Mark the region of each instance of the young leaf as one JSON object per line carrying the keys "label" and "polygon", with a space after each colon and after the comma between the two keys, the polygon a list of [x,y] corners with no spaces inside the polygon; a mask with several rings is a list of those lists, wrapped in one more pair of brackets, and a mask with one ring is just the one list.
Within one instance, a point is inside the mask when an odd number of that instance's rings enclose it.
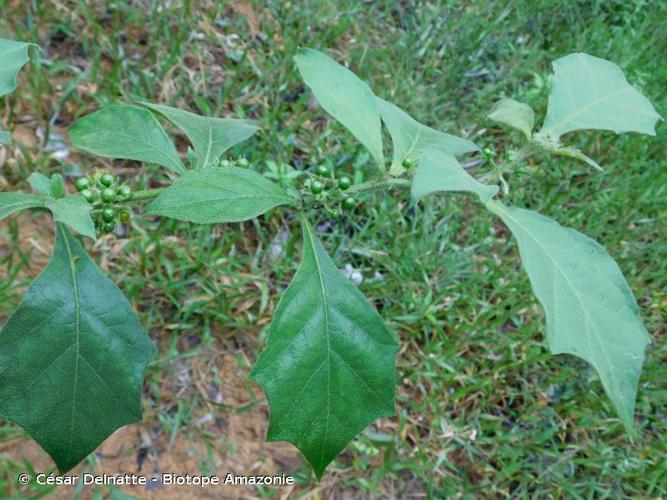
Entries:
{"label": "young leaf", "polygon": [[352,283],[344,277],[327,254],[308,223],[304,220],[303,231],[304,247],[301,265],[292,282],[280,300],[269,331],[268,344],[253,368],[251,379],[262,385],[269,402],[271,416],[267,437],[268,441],[287,441],[295,445],[310,463],[317,477],[321,478],[327,466],[354,437],[377,418],[394,415],[395,359],[398,348],[396,341],[374,309]]}
{"label": "young leaf", "polygon": [[51,180],[46,176],[38,172],[34,172],[28,177],[28,181],[33,190],[42,195],[47,197],[51,196]]}
{"label": "young leaf", "polygon": [[523,132],[527,139],[531,139],[534,122],[534,112],[530,106],[509,98],[503,98],[494,105],[488,117],[495,122],[502,123]]}
{"label": "young leaf", "polygon": [[605,389],[627,430],[631,432],[638,383],[644,358],[644,350],[650,339],[643,324],[632,292],[615,262],[597,242],[578,232],[561,226],[553,220],[529,210],[506,206],[499,202],[491,201],[486,206],[503,219],[517,239],[522,260],[534,291],[546,312],[548,343],[553,354],[567,353],[575,355],[591,363],[599,374]]}
{"label": "young leaf", "polygon": [[184,132],[193,145],[197,156],[197,168],[207,167],[215,163],[228,148],[247,139],[260,130],[254,123],[248,120],[234,119],[226,119],[206,117],[175,108],[167,106],[142,102],[141,104],[161,114]]}
{"label": "young leaf", "polygon": [[74,147],[93,154],[105,157],[126,159],[159,164],[177,173],[183,173],[185,169],[173,144],[155,116],[148,110],[137,106],[113,104],[80,119],[68,130]]}
{"label": "young leaf", "polygon": [[617,133],[634,131],[655,136],[655,123],[661,118],[647,99],[628,83],[621,69],[614,63],[582,53],[574,53],[554,61],[553,66],[555,74],[552,89],[549,96],[547,114],[540,134],[548,135],[556,139],[567,132],[580,129],[593,129],[610,130]]}
{"label": "young leaf", "polygon": [[33,208],[41,208],[45,207],[46,197],[29,194],[10,192],[0,192],[0,220],[1,220],[13,213],[23,210]]}
{"label": "young leaf", "polygon": [[355,74],[326,55],[316,50],[305,48],[299,48],[294,59],[304,81],[310,87],[321,106],[352,133],[369,151],[380,168],[384,170],[384,161],[380,118],[374,94],[365,82],[359,79]]}
{"label": "young leaf", "polygon": [[141,419],[140,395],[146,366],[155,355],[155,348],[136,318],[129,303],[115,285],[105,277],[63,225],[57,224],[54,253],[48,265],[27,291],[21,304],[0,332],[0,416],[21,425],[55,461],[62,475],[73,468],[118,428]]}
{"label": "young leaf", "polygon": [[4,39],[0,38],[0,97],[12,92],[16,87],[16,81],[17,75],[20,70],[29,59],[28,50],[33,44]]}
{"label": "young leaf", "polygon": [[453,155],[477,151],[479,150],[478,146],[471,141],[433,129],[422,124],[415,120],[396,105],[380,98],[376,98],[381,118],[389,131],[393,142],[393,158],[390,173],[394,175],[401,175],[405,170],[401,165],[402,161],[406,158],[416,161],[425,149],[438,149],[445,153]]}
{"label": "young leaf", "polygon": [[498,191],[498,186],[481,183],[466,172],[453,155],[446,153],[439,149],[427,149],[421,155],[415,176],[411,186],[411,194],[413,199],[417,200],[431,193],[442,191],[467,191],[476,194],[483,203],[489,201]]}
{"label": "young leaf", "polygon": [[258,216],[276,206],[296,203],[295,199],[278,186],[258,173],[248,169],[232,167],[189,170],[171,186],[157,197],[147,208],[147,215],[159,215],[197,223],[219,223],[244,221]]}

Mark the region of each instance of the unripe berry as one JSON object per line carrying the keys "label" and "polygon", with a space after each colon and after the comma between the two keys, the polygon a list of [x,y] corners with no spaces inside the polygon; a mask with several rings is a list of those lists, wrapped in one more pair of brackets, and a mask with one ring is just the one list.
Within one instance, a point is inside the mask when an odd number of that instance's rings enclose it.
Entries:
{"label": "unripe berry", "polygon": [[243,168],[247,168],[249,165],[249,161],[244,157],[240,157],[242,158],[238,158],[236,162],[237,166]]}
{"label": "unripe berry", "polygon": [[129,198],[132,192],[129,186],[122,186],[116,189],[116,191],[117,195],[124,199]]}
{"label": "unripe berry", "polygon": [[327,166],[323,165],[319,165],[316,169],[316,171],[317,175],[325,177],[324,176],[329,176],[329,169]]}
{"label": "unripe berry", "polygon": [[109,188],[105,188],[102,192],[101,194],[101,198],[104,203],[112,203],[117,200],[116,199],[116,193],[114,189]]}
{"label": "unripe berry", "polygon": [[410,169],[414,166],[413,162],[410,158],[406,157],[402,162],[402,166],[406,169]]}
{"label": "unripe berry", "polygon": [[130,221],[130,213],[126,210],[122,210],[119,214],[119,218],[120,222],[124,224]]}
{"label": "unripe berry", "polygon": [[81,192],[84,190],[88,189],[90,185],[90,179],[87,177],[79,177],[75,182],[75,187],[77,191]]}
{"label": "unripe berry", "polygon": [[106,187],[110,187],[114,182],[115,181],[114,176],[108,173],[104,173],[99,179],[100,184]]}
{"label": "unripe berry", "polygon": [[95,193],[89,189],[82,189],[81,194],[87,202],[92,204],[95,200]]}
{"label": "unripe berry", "polygon": [[111,222],[114,220],[116,213],[114,209],[110,208],[106,208],[102,210],[102,218],[106,223]]}
{"label": "unripe berry", "polygon": [[484,148],[482,152],[483,156],[487,159],[491,159],[494,155],[492,150],[489,148]]}
{"label": "unripe berry", "polygon": [[356,205],[356,200],[352,197],[346,197],[342,202],[342,208],[345,210],[352,210]]}
{"label": "unripe berry", "polygon": [[324,187],[323,183],[319,181],[313,181],[310,185],[310,189],[313,194],[319,194],[323,191]]}
{"label": "unripe berry", "polygon": [[105,222],[102,227],[102,229],[104,232],[109,233],[113,231],[115,227],[115,222],[111,221],[112,222]]}
{"label": "unripe berry", "polygon": [[338,188],[342,190],[346,190],[350,188],[352,184],[352,180],[348,177],[346,176],[342,176],[338,181]]}

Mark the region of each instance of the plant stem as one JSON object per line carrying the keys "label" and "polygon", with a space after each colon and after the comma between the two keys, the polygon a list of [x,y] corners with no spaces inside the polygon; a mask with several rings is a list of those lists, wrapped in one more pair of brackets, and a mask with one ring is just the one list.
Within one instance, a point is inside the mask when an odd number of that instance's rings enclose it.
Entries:
{"label": "plant stem", "polygon": [[130,197],[126,200],[123,201],[126,203],[131,203],[137,201],[145,200],[154,198],[158,196],[165,188],[157,188],[155,189],[150,189],[133,192]]}
{"label": "plant stem", "polygon": [[411,184],[411,180],[405,179],[384,178],[384,179],[370,181],[356,185],[354,185],[347,190],[346,193],[359,193],[382,189],[387,189],[393,187],[408,188]]}

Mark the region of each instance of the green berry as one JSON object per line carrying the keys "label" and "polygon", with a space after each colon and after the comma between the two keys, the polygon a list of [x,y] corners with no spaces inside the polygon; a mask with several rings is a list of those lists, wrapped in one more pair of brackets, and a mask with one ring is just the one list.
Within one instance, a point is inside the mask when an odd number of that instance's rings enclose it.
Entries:
{"label": "green berry", "polygon": [[100,185],[101,184],[106,187],[109,187],[114,183],[115,179],[113,175],[106,173],[99,178]]}
{"label": "green berry", "polygon": [[102,192],[101,194],[101,198],[103,202],[108,203],[112,203],[117,200],[116,199],[116,193],[114,189],[109,188],[105,188]]}
{"label": "green berry", "polygon": [[119,218],[120,222],[124,224],[130,221],[130,213],[126,210],[122,210],[119,214]]}
{"label": "green berry", "polygon": [[406,169],[410,169],[414,166],[413,162],[410,158],[406,157],[402,162],[402,166]]}
{"label": "green berry", "polygon": [[342,204],[342,208],[345,210],[352,210],[356,205],[356,200],[352,197],[347,197],[343,200]]}
{"label": "green berry", "polygon": [[323,165],[319,165],[318,167],[317,165],[316,171],[317,175],[322,176],[324,177],[329,175],[329,169],[327,166]]}
{"label": "green berry", "polygon": [[89,189],[85,189],[81,191],[82,195],[87,202],[92,204],[95,200],[95,193]]}
{"label": "green berry", "polygon": [[90,185],[90,179],[87,177],[79,177],[75,182],[75,187],[77,191],[81,192],[84,190],[88,189]]}
{"label": "green berry", "polygon": [[238,158],[236,162],[237,166],[242,168],[246,168],[249,166],[249,162],[246,158],[242,157],[240,158]]}
{"label": "green berry", "polygon": [[345,176],[342,176],[338,181],[338,185],[339,189],[344,190],[345,190],[349,189],[352,185],[352,181],[349,177]]}
{"label": "green berry", "polygon": [[116,194],[119,196],[124,199],[129,198],[132,192],[129,186],[122,186],[118,188],[117,187]]}
{"label": "green berry", "polygon": [[106,208],[102,210],[102,218],[106,223],[111,222],[114,220],[116,213],[114,209],[110,208]]}
{"label": "green berry", "polygon": [[313,181],[310,185],[310,189],[313,194],[319,194],[323,191],[324,187],[323,183],[319,181]]}
{"label": "green berry", "polygon": [[105,222],[102,227],[102,229],[104,232],[109,233],[113,231],[115,227],[115,222],[111,221],[112,222]]}
{"label": "green berry", "polygon": [[489,148],[484,148],[482,152],[483,156],[487,159],[491,159],[494,155],[492,150]]}

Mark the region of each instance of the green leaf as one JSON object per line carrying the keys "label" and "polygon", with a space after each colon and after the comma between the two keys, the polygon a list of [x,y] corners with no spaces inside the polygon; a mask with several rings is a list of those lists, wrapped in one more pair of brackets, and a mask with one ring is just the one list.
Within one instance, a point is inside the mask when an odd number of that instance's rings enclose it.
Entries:
{"label": "green leaf", "polygon": [[384,170],[384,161],[380,118],[374,94],[365,82],[359,79],[355,74],[326,55],[316,50],[305,48],[299,48],[294,59],[304,81],[310,87],[321,106],[338,121],[343,125],[367,148],[380,168]]}
{"label": "green leaf", "polygon": [[17,81],[17,74],[29,59],[28,49],[35,44],[33,44],[4,39],[0,38],[0,97],[12,92],[16,87]]}
{"label": "green leaf", "polygon": [[629,84],[620,68],[614,63],[582,53],[574,53],[554,61],[553,66],[555,73],[552,90],[549,96],[547,113],[541,134],[549,135],[556,138],[570,131],[582,129],[593,129],[610,130],[617,133],[634,131],[655,136],[655,124],[660,117],[646,97]]}
{"label": "green leaf", "polygon": [[551,219],[529,210],[506,206],[492,200],[486,206],[503,219],[518,241],[520,254],[534,291],[546,312],[548,343],[553,354],[570,353],[591,363],[597,371],[608,394],[627,430],[631,432],[638,383],[644,358],[644,350],[650,339],[643,324],[632,292],[616,263],[598,243],[575,230],[563,227]]}
{"label": "green leaf", "polygon": [[193,145],[197,156],[197,168],[207,167],[215,164],[222,154],[232,146],[247,139],[261,129],[249,120],[235,119],[226,119],[206,117],[168,106],[142,102],[142,105],[161,114],[184,132]]}
{"label": "green leaf", "polygon": [[413,199],[417,200],[431,193],[443,191],[466,191],[476,194],[484,204],[498,192],[498,186],[481,183],[467,173],[453,155],[446,153],[439,149],[429,149],[424,151],[419,161],[416,173],[411,186],[411,194]]}
{"label": "green leaf", "polygon": [[53,174],[51,178],[37,172],[34,172],[29,176],[28,181],[33,189],[40,194],[49,197],[56,198],[54,199],[62,198],[65,194],[64,180],[61,174],[57,173]]}
{"label": "green leaf", "polygon": [[22,210],[34,208],[44,208],[46,201],[45,197],[29,194],[10,192],[0,192],[0,221],[11,214]]}
{"label": "green leaf", "polygon": [[12,137],[10,132],[6,131],[0,130],[0,145],[8,145],[12,143]]}
{"label": "green leaf", "polygon": [[119,427],[141,420],[140,396],[145,369],[155,353],[155,348],[136,318],[129,303],[115,285],[106,278],[64,226],[59,224],[53,256],[45,269],[27,290],[22,302],[0,333],[0,415],[24,428],[55,461],[62,475],[73,468]]}
{"label": "green leaf", "polygon": [[502,123],[523,132],[527,139],[530,140],[532,135],[532,131],[534,124],[534,112],[530,106],[509,98],[503,98],[494,105],[488,117],[495,122]]}
{"label": "green leaf", "polygon": [[401,165],[404,159],[418,160],[422,152],[427,149],[437,149],[452,155],[478,151],[478,146],[471,141],[456,136],[441,132],[421,124],[394,104],[380,98],[376,98],[381,117],[390,133],[393,144],[393,158],[390,173],[394,175],[401,175],[405,170]]}
{"label": "green leaf", "polygon": [[72,141],[74,147],[93,154],[105,157],[126,159],[159,164],[177,173],[183,173],[185,169],[173,144],[153,113],[142,107],[127,105],[112,104],[101,109],[78,120],[69,130]]}
{"label": "green leaf", "polygon": [[300,450],[312,466],[318,478],[322,476],[326,467],[353,438],[378,417],[394,415],[395,359],[398,348],[396,341],[374,309],[352,283],[342,275],[324,249],[308,223],[303,221],[304,250],[301,265],[292,282],[281,298],[269,330],[268,344],[253,368],[251,379],[262,385],[269,402],[271,415],[267,441],[289,441]]}
{"label": "green leaf", "polygon": [[594,160],[586,155],[580,150],[578,148],[570,147],[558,147],[550,151],[559,155],[568,157],[576,159],[583,161],[594,168],[599,171],[603,171],[602,167]]}
{"label": "green leaf", "polygon": [[211,168],[188,171],[171,186],[160,194],[147,208],[147,215],[159,215],[197,223],[216,223],[239,222],[254,218],[276,206],[290,204],[294,204],[296,200],[280,187],[256,172],[248,169],[233,167]]}

